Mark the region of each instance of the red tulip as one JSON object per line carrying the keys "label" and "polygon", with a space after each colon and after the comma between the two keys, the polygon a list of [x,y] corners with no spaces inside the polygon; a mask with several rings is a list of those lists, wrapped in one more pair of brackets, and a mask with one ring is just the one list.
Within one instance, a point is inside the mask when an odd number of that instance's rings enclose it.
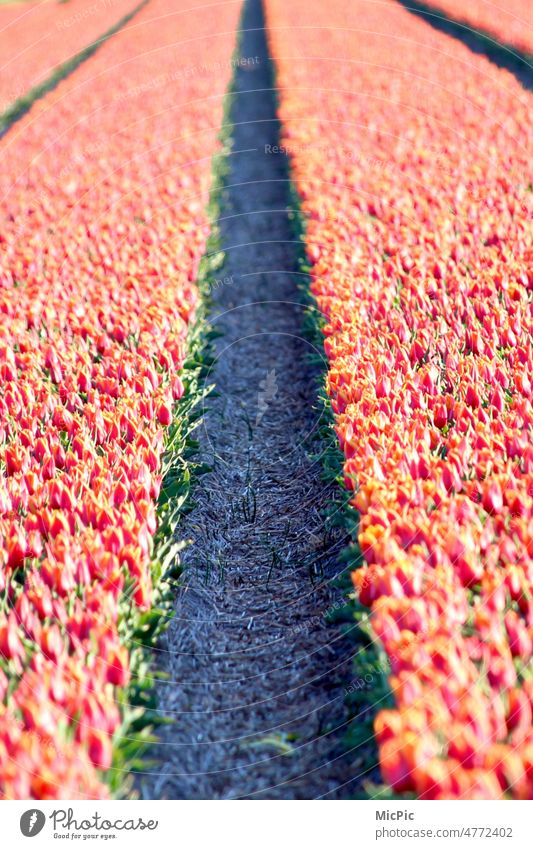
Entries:
{"label": "red tulip", "polygon": [[165,403],[161,403],[158,408],[157,412],[157,416],[159,421],[162,425],[167,426],[171,423],[172,419],[172,411],[170,406]]}
{"label": "red tulip", "polygon": [[94,766],[102,770],[108,770],[112,762],[112,750],[110,738],[105,732],[94,729],[90,729],[86,734],[87,740],[87,747],[89,756]]}
{"label": "red tulip", "polygon": [[487,512],[492,514],[501,513],[503,506],[503,500],[501,488],[497,482],[492,482],[484,489],[483,498],[483,506]]}

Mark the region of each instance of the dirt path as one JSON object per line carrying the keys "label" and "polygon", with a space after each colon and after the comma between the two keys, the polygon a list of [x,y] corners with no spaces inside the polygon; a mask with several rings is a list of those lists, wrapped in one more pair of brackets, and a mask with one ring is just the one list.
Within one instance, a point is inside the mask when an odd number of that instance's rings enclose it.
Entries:
{"label": "dirt path", "polygon": [[336,556],[343,541],[326,534],[322,512],[332,494],[321,480],[321,461],[314,459],[318,418],[313,375],[306,361],[311,348],[302,337],[302,309],[297,300],[296,248],[288,215],[288,187],[284,157],[267,151],[279,142],[271,77],[259,1],[250,0],[245,11],[242,57],[259,57],[259,61],[237,70],[233,112],[234,148],[231,165],[221,227],[227,261],[214,294],[214,326],[221,331],[212,377],[219,396],[209,401],[204,422],[197,432],[203,459],[214,467],[200,482],[195,493],[196,506],[181,530],[195,541],[185,555],[186,570],[174,618],[163,643],[163,666],[171,677],[159,687],[160,709],[176,721],[163,732],[158,750],[161,763],[159,773],[142,776],[142,795],[153,798],[340,798],[354,792],[355,756],[343,754],[342,735],[345,721],[343,685],[350,676],[352,645],[342,637],[339,629],[325,623],[324,614],[343,599],[330,583],[340,567]]}

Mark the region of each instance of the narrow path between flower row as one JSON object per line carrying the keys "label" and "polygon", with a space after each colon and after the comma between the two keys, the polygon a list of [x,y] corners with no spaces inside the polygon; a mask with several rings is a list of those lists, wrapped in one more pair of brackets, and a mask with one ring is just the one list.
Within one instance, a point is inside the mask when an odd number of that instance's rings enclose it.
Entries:
{"label": "narrow path between flower row", "polygon": [[196,505],[181,527],[181,535],[194,541],[184,556],[185,571],[172,622],[161,646],[161,664],[170,677],[158,687],[160,711],[175,721],[162,731],[156,751],[159,766],[139,777],[142,795],[151,798],[338,798],[353,795],[358,769],[356,755],[347,752],[342,740],[345,729],[344,687],[351,674],[353,643],[325,621],[325,614],[342,603],[342,595],[331,583],[340,568],[338,554],[345,541],[326,529],[323,512],[333,494],[321,479],[315,375],[307,359],[313,348],[302,336],[303,310],[298,298],[297,245],[289,217],[289,187],[285,158],[274,150],[279,141],[271,74],[260,0],[250,0],[245,7],[240,52],[248,61],[237,69],[231,120],[234,127],[233,146],[220,226],[227,261],[213,292],[213,325],[223,334],[216,343],[216,360],[210,380],[216,384],[217,397],[208,399],[204,420],[197,433],[201,446],[201,459],[213,468],[197,485],[194,495]]}

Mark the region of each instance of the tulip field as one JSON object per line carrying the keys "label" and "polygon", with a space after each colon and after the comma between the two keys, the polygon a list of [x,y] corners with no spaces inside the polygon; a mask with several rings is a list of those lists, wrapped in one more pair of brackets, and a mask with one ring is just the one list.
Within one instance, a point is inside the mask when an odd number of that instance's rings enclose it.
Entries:
{"label": "tulip field", "polygon": [[111,0],[95,4],[88,4],[82,0],[69,0],[68,3],[41,2],[35,6],[8,5],[0,7],[0,116],[35,87],[40,85],[60,66],[103,36],[106,31],[131,12],[136,6],[129,0]]}
{"label": "tulip field", "polygon": [[[325,347],[329,362],[328,389],[344,456],[345,481],[360,516],[359,542],[366,564],[352,575],[360,601],[372,609],[372,627],[390,659],[396,709],[378,712],[375,725],[383,777],[396,791],[411,791],[424,798],[527,798],[533,793],[533,763],[531,651],[533,632],[531,536],[533,508],[531,289],[533,285],[530,162],[527,152],[530,100],[514,79],[393,3],[377,5],[355,0],[351,10],[358,25],[347,38],[347,18],[329,4],[313,3],[313,31],[299,25],[305,4],[270,0],[267,4],[273,56],[277,60],[282,140],[288,150],[307,225],[306,242],[315,299],[327,319]],[[423,73],[410,45],[422,41],[432,60]]]}
{"label": "tulip field", "polygon": [[507,47],[512,48],[528,55],[533,55],[533,11],[531,4],[525,3],[520,0],[506,0],[505,4],[495,4],[489,3],[484,0],[471,0],[466,4],[460,0],[432,0],[427,6],[435,16],[441,13],[465,26],[486,34]]}
{"label": "tulip field", "polygon": [[[153,546],[165,434],[184,388],[178,372],[184,363],[187,328],[198,298],[194,282],[208,233],[206,209],[217,132],[222,118],[222,97],[230,81],[238,3],[219,5],[208,14],[177,14],[174,3],[156,0],[137,17],[137,29],[124,29],[52,92],[0,141],[2,199],[0,323],[0,517],[2,606],[0,624],[0,787],[7,798],[105,797],[109,791],[100,778],[112,765],[113,741],[125,733],[118,689],[127,692],[139,621],[157,597]],[[199,75],[184,76],[179,88],[151,85],[149,110],[144,110],[146,81],[159,77],[161,52],[170,60],[177,36],[158,21],[172,10],[179,21],[180,40],[187,44],[185,68],[202,62],[202,41],[193,40],[201,19],[204,33],[210,33],[211,59],[223,68],[216,83]]]}
{"label": "tulip field", "polygon": [[[267,37],[277,89],[281,139],[301,220],[311,295],[323,320],[324,376],[351,505],[358,517],[357,539],[363,564],[351,573],[354,599],[368,611],[372,636],[389,661],[393,708],[374,703],[373,725],[381,781],[395,794],[427,799],[529,799],[533,797],[533,444],[533,415],[531,95],[514,77],[393,1],[264,0]],[[231,87],[242,3],[170,0],[46,3],[0,6],[1,112],[132,12],[129,20],[5,131],[0,144],[0,796],[6,799],[103,799],[131,794],[127,772],[140,766],[149,737],[150,643],[164,622],[175,527],[169,520],[188,475],[187,414],[201,388],[188,375],[195,330],[206,306],[199,277],[214,225],[209,200],[225,127],[225,98]],[[533,28],[517,24],[526,18],[527,3],[505,0],[505,14],[495,17],[489,4],[435,0],[431,7],[533,54]]]}

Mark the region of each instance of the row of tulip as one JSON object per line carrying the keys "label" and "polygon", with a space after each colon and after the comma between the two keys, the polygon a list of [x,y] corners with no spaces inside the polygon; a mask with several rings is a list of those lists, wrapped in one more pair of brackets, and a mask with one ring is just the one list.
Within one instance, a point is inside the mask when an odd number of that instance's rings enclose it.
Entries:
{"label": "row of tulip", "polygon": [[156,503],[161,489],[166,433],[173,432],[173,415],[184,390],[179,372],[184,362],[188,328],[197,304],[196,276],[209,229],[206,210],[224,95],[230,80],[239,2],[194,7],[189,0],[153,0],[136,19],[36,105],[0,142],[0,318],[0,789],[5,798],[69,798],[106,796],[120,748],[126,714],[140,719],[128,706],[129,695],[143,684],[134,636],[147,625],[159,577],[153,541],[158,525]]}
{"label": "row of tulip", "polygon": [[23,5],[11,4],[0,7],[0,115],[10,108],[16,101],[27,96],[31,89],[42,84],[58,68],[100,37],[133,9],[136,4],[135,0],[71,0],[65,4],[53,0],[45,0],[36,4]]}
{"label": "row of tulip", "polygon": [[500,43],[533,56],[533,9],[529,0],[471,0],[466,4],[460,0],[430,0],[427,7],[437,14],[442,11],[446,16],[463,24],[470,28],[487,34]]}
{"label": "row of tulip", "polygon": [[397,792],[410,792],[424,798],[523,798],[533,795],[533,757],[531,652],[533,636],[533,450],[530,442],[533,347],[531,313],[532,273],[531,184],[527,146],[531,99],[514,78],[393,2],[328,4],[315,0],[266,0],[271,49],[277,68],[283,150],[288,153],[303,215],[312,293],[325,319],[325,350],[329,363],[327,385],[344,459],[345,484],[359,513],[358,540],[365,564],[352,574],[358,601],[370,608],[373,633],[389,658],[395,709],[376,709],[375,728],[383,779]]}

